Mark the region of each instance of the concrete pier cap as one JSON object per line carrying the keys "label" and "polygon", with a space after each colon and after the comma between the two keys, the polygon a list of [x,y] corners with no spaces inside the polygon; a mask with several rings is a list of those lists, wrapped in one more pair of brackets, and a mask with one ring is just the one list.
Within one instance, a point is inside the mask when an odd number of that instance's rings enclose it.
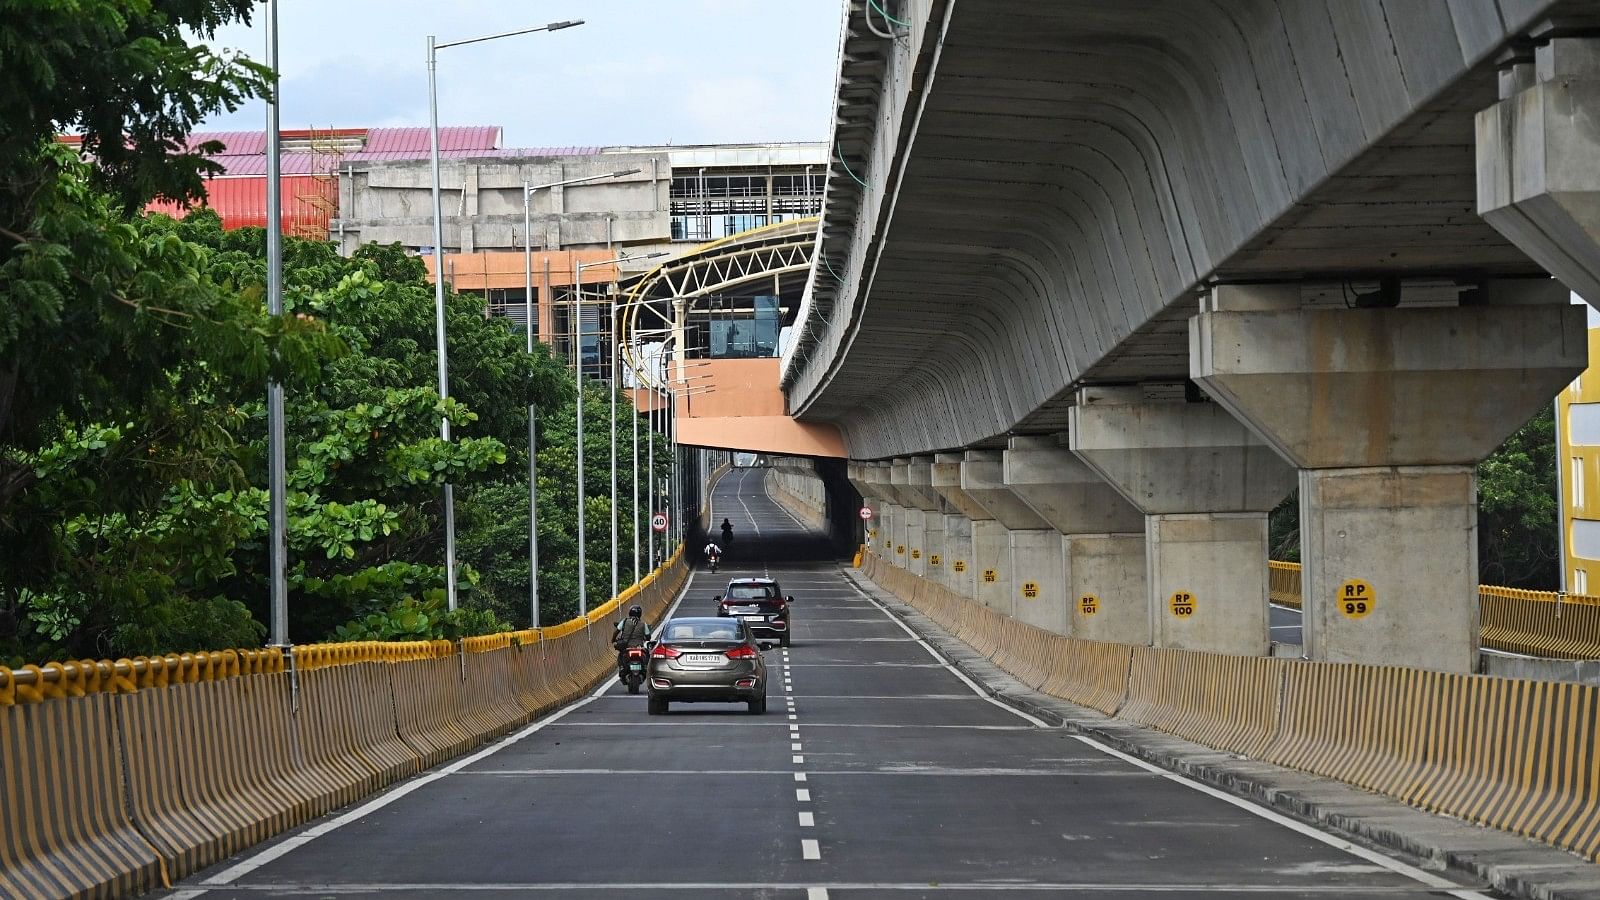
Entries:
{"label": "concrete pier cap", "polygon": [[1600,305],[1600,119],[1593,114],[1600,106],[1600,37],[1565,36],[1548,29],[1529,64],[1525,54],[1511,53],[1502,59],[1500,101],[1478,113],[1475,122],[1477,161],[1477,206],[1479,215],[1526,254],[1592,304]]}
{"label": "concrete pier cap", "polygon": [[907,457],[905,468],[905,483],[896,486],[903,496],[917,508],[930,512],[942,512],[941,496],[932,486],[932,470],[934,456]]}
{"label": "concrete pier cap", "polygon": [[988,513],[988,517],[1013,530],[1037,530],[1051,528],[1050,524],[1021,499],[1005,484],[1003,450],[974,450],[965,452],[960,468],[960,487],[964,494]]}
{"label": "concrete pier cap", "polygon": [[1586,366],[1585,309],[1573,306],[1560,282],[1541,278],[1442,286],[1413,306],[1412,289],[1403,283],[1392,308],[1325,308],[1308,301],[1316,289],[1305,284],[1215,286],[1190,324],[1191,371],[1207,393],[1298,467],[1305,650],[1310,659],[1408,665],[1462,673],[1475,670],[1478,646],[1476,466]]}
{"label": "concrete pier cap", "polygon": [[1267,515],[1293,487],[1294,471],[1271,448],[1216,403],[1189,401],[1164,386],[1082,387],[1070,412],[1070,444],[1074,452],[1144,513],[1148,631],[1155,646],[1260,656],[1268,650]]}
{"label": "concrete pier cap", "polygon": [[1056,530],[1064,534],[1113,533],[1141,532],[1143,528],[1142,513],[1117,492],[1106,480],[1070,451],[1065,434],[1011,437],[1003,456],[1003,480],[1016,496]]}
{"label": "concrete pier cap", "polygon": [[945,500],[946,504],[970,520],[992,520],[993,516],[961,488],[961,469],[964,453],[937,453],[930,468],[930,480],[932,488]]}
{"label": "concrete pier cap", "polygon": [[1142,513],[1070,450],[1066,433],[1012,437],[1004,454],[1004,476],[1009,488],[1060,533],[1060,567],[1065,575],[1065,600],[1070,634],[1087,639],[1142,644],[1150,642],[1146,571],[1145,519]]}

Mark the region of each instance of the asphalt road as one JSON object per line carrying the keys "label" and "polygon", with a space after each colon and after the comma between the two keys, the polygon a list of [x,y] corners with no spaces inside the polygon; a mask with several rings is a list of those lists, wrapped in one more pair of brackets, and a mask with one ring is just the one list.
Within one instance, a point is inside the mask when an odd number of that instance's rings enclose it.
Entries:
{"label": "asphalt road", "polygon": [[1345,842],[1104,751],[983,698],[883,610],[843,579],[835,563],[764,563],[763,544],[801,537],[805,530],[761,493],[760,471],[734,471],[715,491],[716,520],[731,518],[736,537],[721,575],[696,574],[679,610],[708,613],[718,580],[749,574],[772,574],[794,597],[794,648],[768,651],[775,682],[767,715],[749,716],[741,706],[677,705],[666,717],[646,717],[644,696],[627,696],[615,685],[474,756],[422,777],[191,879],[175,897],[417,898],[442,896],[883,898],[1031,896],[1161,898],[1477,897],[1371,851],[1347,852]]}

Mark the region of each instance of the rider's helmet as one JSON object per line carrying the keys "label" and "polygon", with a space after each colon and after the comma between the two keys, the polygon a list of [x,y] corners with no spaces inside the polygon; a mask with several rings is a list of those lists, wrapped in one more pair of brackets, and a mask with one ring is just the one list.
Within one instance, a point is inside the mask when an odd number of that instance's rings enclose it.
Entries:
{"label": "rider's helmet", "polygon": [[628,616],[631,618],[637,618],[642,617],[642,607],[638,605],[632,605],[628,611]]}

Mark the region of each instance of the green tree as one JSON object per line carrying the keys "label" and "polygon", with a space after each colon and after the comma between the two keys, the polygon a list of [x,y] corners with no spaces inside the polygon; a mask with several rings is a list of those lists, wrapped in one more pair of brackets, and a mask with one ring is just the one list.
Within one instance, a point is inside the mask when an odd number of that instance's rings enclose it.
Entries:
{"label": "green tree", "polygon": [[1479,517],[1478,537],[1480,582],[1540,590],[1555,590],[1559,583],[1558,506],[1556,484],[1556,457],[1553,408],[1547,405],[1478,467]]}

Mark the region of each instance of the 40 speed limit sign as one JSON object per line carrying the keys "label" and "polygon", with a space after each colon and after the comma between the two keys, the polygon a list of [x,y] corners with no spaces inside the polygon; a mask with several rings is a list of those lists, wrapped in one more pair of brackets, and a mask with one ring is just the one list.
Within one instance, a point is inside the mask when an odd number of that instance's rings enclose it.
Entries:
{"label": "40 speed limit sign", "polygon": [[651,527],[654,532],[666,532],[668,525],[668,520],[666,514],[658,512],[651,517]]}

